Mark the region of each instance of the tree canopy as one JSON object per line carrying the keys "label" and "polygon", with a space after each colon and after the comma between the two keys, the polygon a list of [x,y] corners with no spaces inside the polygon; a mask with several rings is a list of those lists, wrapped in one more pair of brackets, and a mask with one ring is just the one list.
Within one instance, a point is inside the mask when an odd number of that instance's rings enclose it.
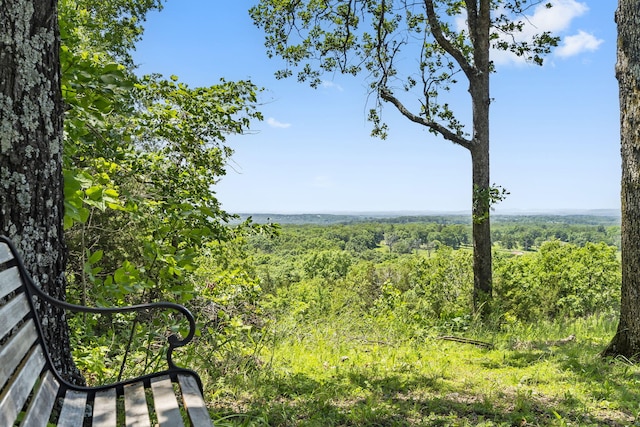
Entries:
{"label": "tree canopy", "polygon": [[[468,150],[471,154],[474,263],[474,301],[478,311],[486,308],[492,293],[491,238],[489,215],[492,204],[503,199],[508,192],[490,182],[489,137],[490,75],[495,69],[490,57],[492,49],[507,51],[540,65],[542,58],[559,40],[546,31],[526,40],[519,36],[527,24],[524,15],[528,9],[536,6],[551,7],[550,3],[537,0],[476,0],[472,1],[450,0],[411,2],[404,0],[368,0],[300,1],[262,0],[249,11],[255,24],[264,29],[267,56],[281,56],[286,62],[286,67],[275,74],[279,78],[293,76],[293,68],[297,69],[297,79],[317,88],[324,73],[339,72],[344,74],[363,75],[375,102],[368,115],[373,125],[372,135],[385,138],[389,129],[381,117],[383,103],[390,103],[407,119]],[[465,108],[451,102],[447,97],[461,78],[467,81],[471,104]]]}
{"label": "tree canopy", "polygon": [[118,1],[105,4],[81,0],[60,0],[62,94],[68,106],[65,123],[64,164],[66,213],[64,222],[70,242],[75,283],[95,282],[98,301],[107,296],[119,301],[133,289],[143,292],[137,297],[147,299],[165,291],[183,302],[192,295],[192,290],[182,282],[184,274],[197,268],[199,251],[209,242],[233,240],[244,229],[251,230],[247,223],[234,228],[227,224],[234,217],[222,209],[212,186],[225,174],[227,162],[233,151],[224,143],[229,134],[241,134],[249,128],[251,121],[263,119],[256,107],[259,89],[249,81],[230,82],[223,79],[213,86],[192,88],[175,76],[164,77],[158,74],[137,76],[131,52],[142,33],[142,22],[149,11],[162,8],[162,2],[156,0]]}

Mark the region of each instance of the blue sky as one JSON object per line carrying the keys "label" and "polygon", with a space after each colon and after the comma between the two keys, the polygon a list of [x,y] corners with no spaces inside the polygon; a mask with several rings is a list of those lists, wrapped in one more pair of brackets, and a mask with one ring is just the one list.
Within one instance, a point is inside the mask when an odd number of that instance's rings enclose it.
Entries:
{"label": "blue sky", "polygon": [[[371,124],[365,118],[373,100],[367,100],[366,82],[360,77],[325,75],[325,85],[315,90],[292,79],[276,80],[273,73],[283,66],[283,60],[266,58],[263,32],[254,26],[246,11],[255,1],[189,0],[168,0],[162,12],[150,14],[145,25],[145,33],[134,57],[141,73],[175,74],[192,87],[216,84],[222,76],[228,80],[249,79],[265,90],[260,96],[264,122],[255,122],[251,133],[228,139],[235,152],[226,175],[214,189],[225,210],[236,213],[277,213],[469,211],[471,196],[470,153],[400,116],[389,104],[383,114],[390,127],[389,137],[384,141],[370,137]],[[614,71],[616,45],[615,0],[554,0],[555,7],[530,16],[529,22],[540,30],[552,30],[563,39],[560,46],[547,58],[543,67],[528,65],[504,56],[494,56],[499,71],[492,76],[491,135],[491,181],[507,189],[511,194],[496,207],[496,212],[602,209],[620,209],[620,167],[618,94]]]}

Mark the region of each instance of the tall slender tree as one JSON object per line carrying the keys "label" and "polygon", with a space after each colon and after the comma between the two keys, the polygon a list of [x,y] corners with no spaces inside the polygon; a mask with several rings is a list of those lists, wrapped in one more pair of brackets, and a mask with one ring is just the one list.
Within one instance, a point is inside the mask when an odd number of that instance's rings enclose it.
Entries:
{"label": "tall slender tree", "polygon": [[[0,6],[0,130],[0,232],[12,238],[21,252],[26,266],[37,285],[54,297],[65,299],[65,269],[67,254],[63,232],[64,201],[62,168],[63,106],[60,87],[59,40],[56,0],[1,0]],[[81,380],[70,356],[67,324],[62,313],[42,303],[40,308],[46,321],[45,334],[56,365],[63,375]]]}
{"label": "tall slender tree", "polygon": [[628,358],[639,359],[640,355],[640,134],[638,130],[640,126],[640,28],[637,24],[640,20],[640,0],[619,0],[618,7],[615,15],[618,31],[616,74],[619,86],[622,170],[621,187],[621,205],[622,225],[621,230],[622,280],[620,318],[616,334],[603,353],[606,356],[623,355]]}
{"label": "tall slender tree", "polygon": [[[484,315],[492,294],[492,262],[490,228],[490,205],[504,197],[505,191],[490,185],[490,137],[489,132],[490,74],[495,70],[489,55],[492,48],[510,51],[538,64],[558,39],[545,32],[525,41],[519,36],[526,24],[525,13],[528,8],[539,5],[552,7],[539,0],[427,0],[411,2],[404,0],[262,0],[250,12],[256,25],[265,29],[268,56],[281,56],[293,67],[302,66],[297,80],[309,82],[313,87],[321,84],[321,73],[337,71],[354,75],[364,73],[378,102],[368,115],[374,126],[372,135],[386,137],[387,127],[381,120],[380,112],[383,102],[390,103],[405,117],[467,150],[471,154],[474,264],[474,307]],[[466,131],[460,115],[455,115],[453,106],[443,100],[443,96],[461,76],[468,81],[471,107],[471,131]],[[293,73],[288,68],[277,73],[277,77],[288,77]],[[415,58],[415,67],[406,67],[407,58]]]}

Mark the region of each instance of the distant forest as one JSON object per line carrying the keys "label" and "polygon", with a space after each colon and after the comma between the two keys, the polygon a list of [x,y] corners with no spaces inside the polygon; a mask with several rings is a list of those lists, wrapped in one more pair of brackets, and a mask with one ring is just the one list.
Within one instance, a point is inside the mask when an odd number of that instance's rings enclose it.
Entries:
{"label": "distant forest", "polygon": [[[416,250],[424,249],[431,250],[443,245],[455,249],[471,245],[471,216],[458,214],[419,216],[387,216],[371,214],[348,215],[322,214],[255,214],[253,215],[241,215],[242,219],[250,218],[257,223],[271,223],[280,224],[286,231],[300,233],[300,240],[308,236],[313,228],[327,229],[319,235],[327,234],[341,242],[340,249],[350,248],[359,252],[378,248],[381,244],[396,253],[410,253]],[[496,247],[508,250],[537,250],[545,241],[557,241],[583,246],[587,243],[603,243],[620,249],[620,217],[610,213],[606,215],[585,214],[550,215],[496,215],[492,217],[492,242]]]}
{"label": "distant forest", "polygon": [[[293,224],[313,224],[317,225],[330,224],[351,224],[361,222],[375,222],[396,224],[420,222],[444,224],[471,224],[471,215],[454,213],[449,214],[411,215],[387,213],[331,214],[298,214],[240,213],[241,222],[251,217],[254,223],[262,224],[266,223]],[[492,215],[492,224],[505,223],[552,224],[567,224],[600,225],[607,226],[620,224],[620,215],[618,211],[612,210],[603,210],[599,211],[586,211],[586,213],[556,214],[526,214]]]}

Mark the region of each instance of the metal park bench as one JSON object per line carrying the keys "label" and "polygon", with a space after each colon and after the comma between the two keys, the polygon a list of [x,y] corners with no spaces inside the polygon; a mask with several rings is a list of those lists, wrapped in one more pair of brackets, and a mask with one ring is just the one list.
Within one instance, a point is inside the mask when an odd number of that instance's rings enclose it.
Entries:
{"label": "metal park bench", "polygon": [[[44,293],[35,285],[27,273],[15,248],[7,238],[0,236],[0,426],[109,426],[150,426],[152,422],[162,426],[212,426],[202,394],[202,385],[199,376],[193,371],[176,366],[172,360],[172,350],[190,342],[195,332],[195,321],[190,312],[180,305],[169,303],[157,303],[118,308],[93,308],[69,304],[55,299]],[[109,385],[90,387],[73,385],[62,378],[54,367],[43,337],[42,324],[34,305],[34,296],[40,303],[46,302],[73,312],[112,314],[117,313],[145,313],[157,309],[177,311],[186,317],[190,324],[190,331],[183,340],[173,334],[168,337],[167,369]]]}

